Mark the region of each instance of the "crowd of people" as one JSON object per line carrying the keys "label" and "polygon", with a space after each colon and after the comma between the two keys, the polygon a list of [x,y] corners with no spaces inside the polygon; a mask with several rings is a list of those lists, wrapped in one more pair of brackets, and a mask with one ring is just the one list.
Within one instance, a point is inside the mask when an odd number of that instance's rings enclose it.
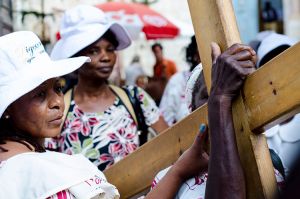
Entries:
{"label": "crowd of people", "polygon": [[[139,78],[145,78],[145,73],[139,65],[139,57],[135,56],[127,73],[128,79],[123,87],[110,84],[109,79],[115,65],[117,56],[116,51],[123,50],[131,44],[131,40],[126,30],[120,24],[108,21],[101,9],[86,5],[79,5],[66,11],[63,15],[60,30],[61,39],[55,44],[50,56],[46,52],[39,38],[31,31],[18,31],[0,37],[0,198],[18,199],[23,198],[75,199],[90,198],[104,198],[111,199],[120,197],[117,187],[109,183],[102,172],[134,151],[148,140],[148,131],[159,133],[171,126],[205,103],[208,104],[208,124],[200,124],[199,133],[191,147],[170,167],[158,173],[154,180],[152,189],[145,197],[146,199],[169,198],[246,198],[246,184],[238,154],[234,131],[232,115],[232,103],[239,93],[245,79],[248,75],[280,53],[296,43],[293,39],[273,32],[268,32],[251,43],[256,45],[234,44],[222,53],[217,43],[211,43],[212,61],[212,85],[209,96],[206,87],[196,40],[194,36],[186,49],[186,60],[191,65],[188,71],[178,72],[174,62],[163,57],[163,45],[156,43],[151,47],[156,59],[153,78],[149,78],[147,82],[140,83]],[[299,114],[265,132],[268,142],[277,182],[282,192],[281,198],[290,198],[298,194],[296,189],[299,184],[299,167],[300,135],[297,131],[299,126]],[[211,150],[209,154],[202,147],[208,135],[209,128]],[[157,90],[157,85],[161,85],[162,90]],[[281,186],[286,181],[286,187]]]}

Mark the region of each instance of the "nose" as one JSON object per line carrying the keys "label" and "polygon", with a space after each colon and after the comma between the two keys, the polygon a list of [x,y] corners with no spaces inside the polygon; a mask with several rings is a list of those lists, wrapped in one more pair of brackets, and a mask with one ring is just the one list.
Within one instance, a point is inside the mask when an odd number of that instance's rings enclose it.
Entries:
{"label": "nose", "polygon": [[100,56],[100,61],[109,61],[110,60],[107,50],[103,49],[101,49]]}
{"label": "nose", "polygon": [[64,108],[64,99],[63,94],[59,93],[57,93],[53,91],[52,93],[51,91],[51,94],[49,102],[49,108],[52,109],[62,110],[63,112]]}

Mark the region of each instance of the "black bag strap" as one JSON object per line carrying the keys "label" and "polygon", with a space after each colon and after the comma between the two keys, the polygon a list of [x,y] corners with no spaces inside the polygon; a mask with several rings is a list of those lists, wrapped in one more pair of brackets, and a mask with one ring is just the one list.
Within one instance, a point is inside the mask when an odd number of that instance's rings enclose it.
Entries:
{"label": "black bag strap", "polygon": [[145,121],[145,117],[143,113],[143,111],[141,107],[141,103],[138,98],[138,87],[134,86],[133,89],[134,95],[132,96],[131,92],[128,88],[124,87],[123,88],[124,90],[127,94],[130,101],[132,105],[137,119],[138,127],[138,128],[140,132],[139,138],[140,142],[140,146],[147,142],[148,128],[149,128]]}
{"label": "black bag strap", "polygon": [[273,165],[276,170],[278,170],[285,180],[285,174],[283,164],[280,158],[277,154],[273,149],[269,149],[270,154]]}
{"label": "black bag strap", "polygon": [[132,102],[130,101],[129,96],[127,92],[125,92],[125,90],[117,86],[111,85],[109,85],[113,92],[119,97],[134,120],[138,125],[138,122],[135,114],[135,112],[133,108]]}

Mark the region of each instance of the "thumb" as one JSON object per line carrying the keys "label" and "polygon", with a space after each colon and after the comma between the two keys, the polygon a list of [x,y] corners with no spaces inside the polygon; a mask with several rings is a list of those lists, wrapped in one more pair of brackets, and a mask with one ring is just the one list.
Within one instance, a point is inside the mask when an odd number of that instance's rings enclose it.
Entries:
{"label": "thumb", "polygon": [[215,64],[218,57],[221,53],[221,50],[218,44],[214,42],[212,42],[211,45],[211,50],[212,64]]}
{"label": "thumb", "polygon": [[196,137],[194,141],[193,146],[194,147],[199,151],[202,151],[203,150],[203,146],[206,139],[205,139],[207,135],[208,131],[207,125],[202,123],[200,126],[198,135]]}

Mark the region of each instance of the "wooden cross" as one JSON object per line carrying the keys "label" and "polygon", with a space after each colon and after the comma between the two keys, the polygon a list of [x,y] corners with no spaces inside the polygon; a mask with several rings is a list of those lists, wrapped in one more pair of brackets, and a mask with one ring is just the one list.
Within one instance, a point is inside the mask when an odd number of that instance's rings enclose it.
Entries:
{"label": "wooden cross", "polygon": [[[300,54],[300,44],[297,44],[273,59],[247,78],[240,95],[234,103],[233,110],[233,116],[239,153],[246,179],[247,198],[255,199],[266,198],[273,198],[277,193],[277,188],[273,168],[265,138],[261,133],[264,127],[270,127],[275,125],[299,111],[300,105],[300,92],[298,92],[300,85],[300,61],[298,57]],[[128,198],[150,187],[152,180],[159,170],[165,168],[175,162],[185,149],[186,150],[191,145],[198,131],[199,123],[207,123],[207,105],[205,104],[188,116],[152,140],[124,159],[105,171],[108,181],[117,186],[122,198]],[[211,54],[210,43],[213,41],[217,42],[223,50],[235,43],[240,43],[240,40],[231,0],[188,0],[201,58],[203,64],[205,79],[209,89],[210,85]]]}

